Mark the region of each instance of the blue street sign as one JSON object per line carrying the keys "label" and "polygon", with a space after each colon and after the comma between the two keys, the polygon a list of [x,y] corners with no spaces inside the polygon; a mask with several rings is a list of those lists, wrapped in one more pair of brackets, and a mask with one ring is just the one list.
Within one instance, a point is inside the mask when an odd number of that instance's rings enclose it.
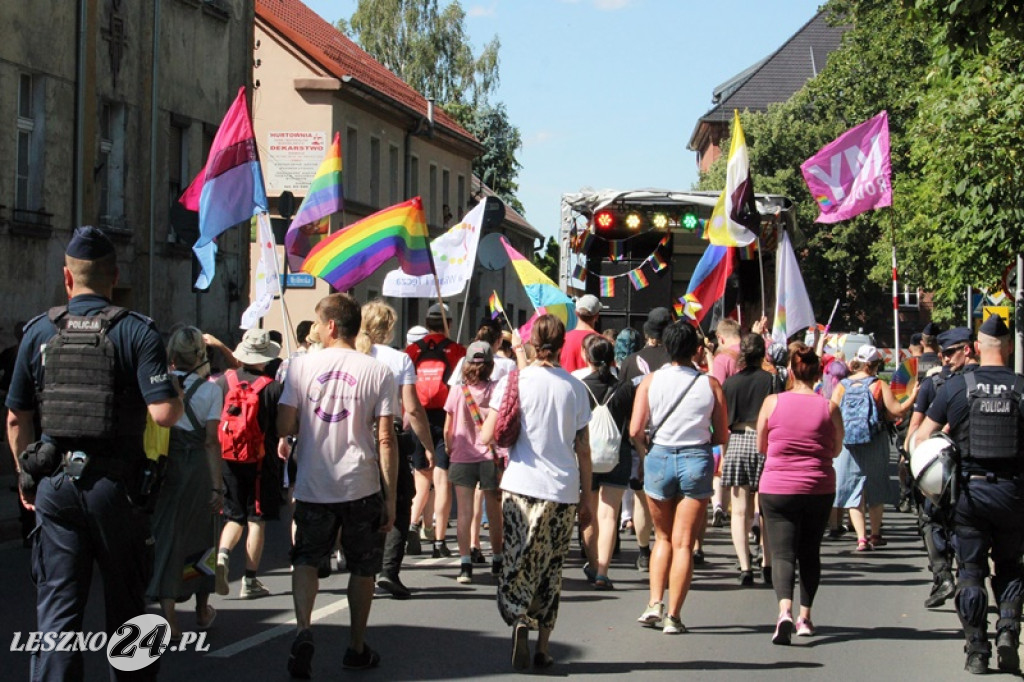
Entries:
{"label": "blue street sign", "polygon": [[291,289],[310,289],[315,288],[315,277],[307,273],[288,273],[286,276],[282,274],[282,286]]}

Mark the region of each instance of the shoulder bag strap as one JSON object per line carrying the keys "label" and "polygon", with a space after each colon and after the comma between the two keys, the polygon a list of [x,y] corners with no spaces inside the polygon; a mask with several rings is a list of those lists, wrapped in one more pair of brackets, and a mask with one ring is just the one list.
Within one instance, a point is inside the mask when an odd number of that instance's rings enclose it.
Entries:
{"label": "shoulder bag strap", "polygon": [[[183,400],[186,415],[194,430],[198,431],[202,430],[202,426],[192,409],[191,402],[192,398],[204,381],[201,377],[199,377],[185,393]],[[187,379],[187,374],[185,378]]]}
{"label": "shoulder bag strap", "polygon": [[654,438],[659,429],[663,426],[678,407],[689,391],[695,384],[701,375],[697,374],[694,379],[678,397],[660,424],[654,428],[652,430],[649,436],[649,444],[653,444]]}
{"label": "shoulder bag strap", "polygon": [[[467,385],[462,384],[462,388],[464,396],[472,418],[477,427],[480,428],[484,421],[480,410]],[[492,444],[488,447],[493,458],[496,458],[496,451],[494,445]]]}

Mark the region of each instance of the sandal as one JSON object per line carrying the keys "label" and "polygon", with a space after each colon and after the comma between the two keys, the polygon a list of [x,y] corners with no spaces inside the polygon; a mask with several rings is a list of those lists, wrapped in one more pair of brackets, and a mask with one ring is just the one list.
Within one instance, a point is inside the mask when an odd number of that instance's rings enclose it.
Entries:
{"label": "sandal", "polygon": [[869,537],[869,541],[873,548],[881,547],[888,544],[886,540],[880,535],[872,535]]}
{"label": "sandal", "polygon": [[613,590],[614,586],[611,580],[606,576],[597,574],[594,580],[593,585],[596,590]]}
{"label": "sandal", "polygon": [[859,538],[858,541],[856,551],[859,552],[864,552],[869,551],[873,549],[872,545],[867,538]]}

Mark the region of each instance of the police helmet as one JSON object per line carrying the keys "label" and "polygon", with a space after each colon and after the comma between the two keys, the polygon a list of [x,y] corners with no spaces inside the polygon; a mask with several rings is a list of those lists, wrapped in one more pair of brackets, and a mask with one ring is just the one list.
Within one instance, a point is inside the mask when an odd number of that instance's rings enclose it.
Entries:
{"label": "police helmet", "polygon": [[920,491],[935,504],[942,504],[950,491],[959,455],[955,442],[946,433],[938,432],[922,442],[916,443],[912,450],[910,460],[910,468],[916,484]]}

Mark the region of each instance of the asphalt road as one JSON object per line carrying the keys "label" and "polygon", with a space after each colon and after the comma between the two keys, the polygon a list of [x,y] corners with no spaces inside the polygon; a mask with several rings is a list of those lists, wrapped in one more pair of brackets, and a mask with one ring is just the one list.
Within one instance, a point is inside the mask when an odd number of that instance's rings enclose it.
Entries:
{"label": "asphalt road", "polygon": [[[740,588],[727,528],[709,529],[707,563],[698,569],[681,617],[690,632],[673,637],[635,623],[646,601],[646,576],[632,568],[636,553],[633,537],[623,533],[622,550],[610,572],[617,589],[598,593],[585,583],[576,543],[564,577],[561,612],[551,645],[556,662],[546,675],[582,679],[674,680],[683,677],[698,680],[930,680],[965,679],[960,628],[950,605],[930,612],[921,606],[931,582],[912,516],[887,510],[885,525],[890,545],[871,553],[855,553],[853,540],[826,541],[823,548],[824,576],[813,615],[819,634],[810,639],[794,638],[794,646],[781,647],[770,644],[776,612],[775,594],[758,580],[754,588]],[[316,604],[314,679],[416,680],[511,679],[511,632],[498,615],[494,601],[495,587],[485,569],[472,585],[457,584],[458,559],[408,558],[403,578],[416,594],[406,602],[379,595],[372,608],[368,640],[383,656],[378,670],[355,673],[341,670],[340,662],[347,642],[348,616],[344,573],[323,580]],[[288,524],[271,522],[262,578],[273,594],[251,602],[236,599],[243,561],[237,549],[233,557],[232,596],[212,598],[220,615],[208,636],[209,653],[165,653],[160,662],[162,680],[289,680],[285,667],[294,627],[287,552]],[[29,553],[16,541],[0,548],[0,679],[28,679],[28,654],[8,651],[14,632],[34,630],[34,593],[28,570]],[[94,584],[86,620],[87,631],[102,628],[102,588]],[[102,652],[87,654],[87,680],[106,680],[106,660]],[[193,616],[185,612],[181,621],[187,630]]]}

